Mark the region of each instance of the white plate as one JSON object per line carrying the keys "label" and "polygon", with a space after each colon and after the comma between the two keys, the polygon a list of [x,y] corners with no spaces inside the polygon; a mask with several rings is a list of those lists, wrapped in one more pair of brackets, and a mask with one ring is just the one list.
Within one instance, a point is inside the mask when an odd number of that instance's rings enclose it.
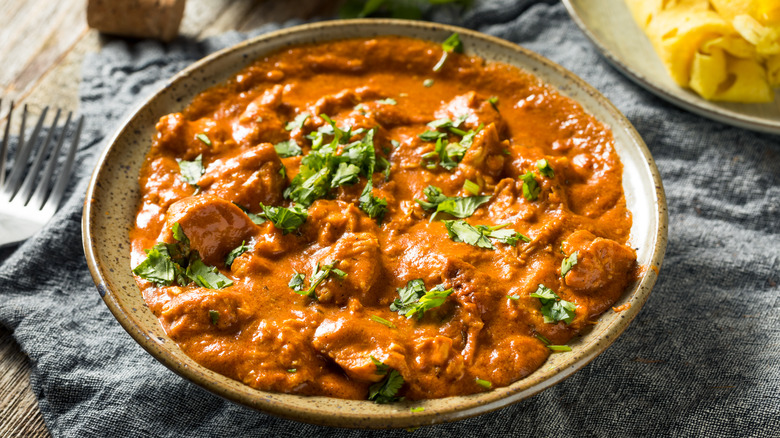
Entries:
{"label": "white plate", "polygon": [[610,63],[629,78],[644,88],[662,98],[680,107],[705,117],[738,127],[780,135],[780,91],[776,90],[774,102],[761,104],[744,104],[707,101],[692,91],[682,88],[673,81],[649,40],[634,20],[624,0],[562,0],[565,6],[574,21]]}

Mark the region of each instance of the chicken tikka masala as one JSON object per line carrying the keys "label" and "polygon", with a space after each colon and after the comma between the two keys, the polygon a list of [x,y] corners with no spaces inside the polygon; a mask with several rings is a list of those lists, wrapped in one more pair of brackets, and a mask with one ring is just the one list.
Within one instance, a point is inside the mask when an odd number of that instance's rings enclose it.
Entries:
{"label": "chicken tikka masala", "polygon": [[627,244],[632,222],[622,190],[622,165],[614,149],[611,131],[577,104],[528,73],[511,66],[465,55],[456,33],[442,44],[395,36],[344,40],[289,48],[257,60],[227,82],[199,94],[182,112],[163,116],[139,177],[141,199],[131,239],[133,273],[148,305],[171,338],[197,363],[255,388],[281,392],[390,402],[402,397],[414,400],[469,394],[511,384],[538,369],[550,354],[570,349],[565,344],[616,301],[635,277],[636,254]]}

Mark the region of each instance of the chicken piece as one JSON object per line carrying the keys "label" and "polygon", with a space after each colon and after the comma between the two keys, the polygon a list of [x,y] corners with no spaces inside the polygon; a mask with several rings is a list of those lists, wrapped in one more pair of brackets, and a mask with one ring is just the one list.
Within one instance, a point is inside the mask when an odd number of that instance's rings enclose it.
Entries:
{"label": "chicken piece", "polygon": [[208,195],[203,195],[185,198],[171,205],[166,215],[166,225],[160,237],[160,241],[173,242],[172,229],[174,223],[179,223],[182,230],[190,241],[191,248],[198,251],[204,263],[211,265],[223,264],[226,254],[239,246],[243,241],[247,241],[256,230],[256,226],[242,210],[232,203],[223,199]]}
{"label": "chicken piece", "polygon": [[250,149],[236,152],[232,155],[214,161],[209,164],[204,175],[199,179],[198,184],[204,192],[233,202],[250,211],[259,211],[261,202],[268,205],[279,205],[283,200],[282,193],[287,181],[280,173],[282,164],[272,144],[264,143]]}
{"label": "chicken piece", "polygon": [[563,252],[568,255],[577,252],[577,262],[564,277],[566,285],[573,289],[576,296],[592,297],[590,312],[594,315],[599,314],[619,298],[632,278],[630,274],[636,263],[636,254],[633,249],[609,239],[597,237],[588,231],[581,230],[572,233],[562,245]]}
{"label": "chicken piece", "polygon": [[461,162],[460,168],[463,172],[465,177],[474,180],[478,181],[484,178],[488,183],[492,185],[500,178],[503,171],[506,154],[505,156],[504,152],[509,146],[508,141],[500,141],[497,128],[495,124],[492,123],[486,126],[475,136],[472,144],[466,152]]}
{"label": "chicken piece", "polygon": [[329,263],[336,260],[340,261],[335,267],[347,273],[347,277],[336,279],[331,277],[331,281],[326,281],[316,288],[315,292],[320,303],[333,303],[339,306],[345,306],[352,297],[365,305],[373,302],[370,292],[381,272],[380,249],[376,236],[370,233],[349,233],[343,235],[335,245],[317,253],[313,258],[321,263]]}
{"label": "chicken piece", "polygon": [[352,315],[325,319],[315,332],[313,340],[313,345],[317,350],[333,359],[351,378],[361,381],[376,382],[382,379],[383,375],[377,373],[377,367],[370,358],[372,357],[404,375],[408,370],[405,360],[406,352],[403,346],[397,338],[398,331],[377,323],[366,317],[356,317]]}
{"label": "chicken piece", "polygon": [[478,96],[472,91],[465,94],[457,96],[454,98],[435,113],[437,119],[447,118],[454,121],[465,115],[468,116],[464,123],[466,130],[472,129],[476,130],[481,124],[486,127],[495,123],[499,136],[503,135],[506,129],[505,124],[499,112],[492,106],[488,100]]}
{"label": "chicken piece", "polygon": [[333,244],[346,232],[377,232],[376,222],[369,217],[353,204],[341,201],[316,200],[308,210],[308,219],[301,229],[302,234],[312,241],[316,241],[319,245],[325,247]]}
{"label": "chicken piece", "polygon": [[550,350],[539,340],[531,336],[513,335],[498,340],[495,345],[489,344],[490,348],[479,351],[472,372],[477,377],[489,381],[495,386],[505,386],[528,375],[541,366],[550,354]]}
{"label": "chicken piece", "polygon": [[197,336],[216,330],[224,331],[237,330],[248,320],[252,317],[251,312],[244,307],[244,296],[230,289],[216,290],[205,290],[201,288],[192,288],[172,297],[167,303],[162,306],[159,316],[167,328],[168,335],[175,340],[193,336]]}
{"label": "chicken piece", "polygon": [[245,148],[264,142],[275,144],[289,139],[289,135],[285,130],[286,121],[280,117],[279,111],[283,104],[282,100],[285,87],[278,85],[264,91],[264,92],[247,105],[246,109],[232,126],[234,141]]}

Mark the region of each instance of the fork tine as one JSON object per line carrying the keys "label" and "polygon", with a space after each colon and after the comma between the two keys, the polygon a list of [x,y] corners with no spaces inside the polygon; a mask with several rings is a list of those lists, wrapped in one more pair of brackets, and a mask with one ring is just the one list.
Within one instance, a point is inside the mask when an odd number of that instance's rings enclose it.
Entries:
{"label": "fork tine", "polygon": [[52,211],[56,211],[71,175],[75,154],[83,126],[83,115],[79,119],[77,127],[64,164],[63,165],[52,192],[43,207],[44,210]]}
{"label": "fork tine", "polygon": [[48,194],[49,186],[54,169],[57,162],[57,158],[62,147],[67,129],[70,124],[72,116],[72,112],[69,112],[65,122],[61,130],[59,138],[43,173],[42,179],[33,195],[28,203],[28,205],[36,209],[41,209],[46,199],[46,195]]}
{"label": "fork tine", "polygon": [[0,146],[0,190],[4,186],[5,178],[6,174],[5,169],[7,150],[11,120],[12,112],[14,107],[14,103],[15,102],[11,101],[7,117],[2,146]]}
{"label": "fork tine", "polygon": [[[20,140],[13,166],[4,190],[11,199],[17,191],[20,185],[20,180],[22,175],[27,169],[27,165],[30,153],[36,142],[49,107],[45,107],[42,112],[29,139],[23,143],[22,139],[24,135],[24,131],[20,131]],[[27,106],[25,103],[22,122],[23,126],[26,118],[27,110]]]}
{"label": "fork tine", "polygon": [[[28,171],[23,183],[17,194],[15,197],[19,199],[23,205],[27,204],[33,191],[33,187],[42,163],[46,155],[47,150],[51,141],[61,113],[59,108],[56,113],[52,124],[42,145],[38,148],[32,165]],[[52,157],[49,161],[56,161],[56,157]]]}

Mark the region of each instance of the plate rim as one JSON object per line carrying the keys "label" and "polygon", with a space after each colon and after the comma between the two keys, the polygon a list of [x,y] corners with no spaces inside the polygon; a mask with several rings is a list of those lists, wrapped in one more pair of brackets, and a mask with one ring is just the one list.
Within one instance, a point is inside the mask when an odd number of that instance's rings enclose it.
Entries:
{"label": "plate rim", "polygon": [[[509,41],[464,28],[436,23],[389,19],[360,19],[356,20],[335,20],[299,25],[263,34],[211,54],[193,63],[166,81],[163,86],[137,106],[116,130],[97,159],[87,189],[82,219],[82,241],[89,271],[106,305],[125,331],[159,362],[184,378],[230,401],[281,417],[314,424],[343,427],[388,428],[414,427],[458,420],[493,411],[529,397],[566,379],[593,360],[619,337],[646,302],[655,283],[664,257],[667,241],[668,216],[665,195],[659,172],[644,141],[624,115],[600,92],[570,71],[542,56]],[[156,349],[161,344],[130,319],[119,300],[107,286],[106,275],[94,249],[92,219],[97,213],[90,202],[98,189],[99,177],[109,155],[119,139],[130,129],[131,122],[157,99],[170,86],[203,66],[231,53],[297,32],[308,32],[336,27],[360,25],[367,26],[378,24],[406,28],[454,32],[504,47],[556,71],[560,75],[570,80],[580,89],[595,99],[621,125],[612,129],[622,129],[632,139],[645,161],[654,184],[653,208],[658,226],[653,239],[649,241],[653,248],[647,268],[633,288],[630,297],[633,305],[604,329],[612,329],[607,336],[588,346],[567,368],[559,370],[547,379],[525,389],[512,391],[512,386],[525,379],[521,379],[509,386],[470,396],[451,397],[466,401],[449,409],[431,412],[411,413],[405,404],[402,411],[388,409],[382,415],[369,415],[339,411],[339,417],[332,413],[308,412],[295,407],[281,406],[276,402],[261,395],[275,396],[280,394],[250,388],[255,396],[251,401],[247,395],[210,379],[211,371],[202,366],[191,367]],[[546,83],[538,72],[529,72]],[[366,404],[373,402],[357,401]]]}
{"label": "plate rim", "polygon": [[[672,104],[697,115],[728,125],[769,134],[780,135],[780,120],[774,121],[764,118],[752,116],[724,108],[714,109],[702,106],[697,102],[704,99],[698,96],[678,95],[659,85],[654,81],[629,66],[600,39],[588,26],[578,12],[577,8],[574,4],[575,0],[561,0],[571,19],[597,49],[600,54],[615,68],[634,83],[662,99]],[[684,88],[680,87],[680,92],[688,92]]]}

